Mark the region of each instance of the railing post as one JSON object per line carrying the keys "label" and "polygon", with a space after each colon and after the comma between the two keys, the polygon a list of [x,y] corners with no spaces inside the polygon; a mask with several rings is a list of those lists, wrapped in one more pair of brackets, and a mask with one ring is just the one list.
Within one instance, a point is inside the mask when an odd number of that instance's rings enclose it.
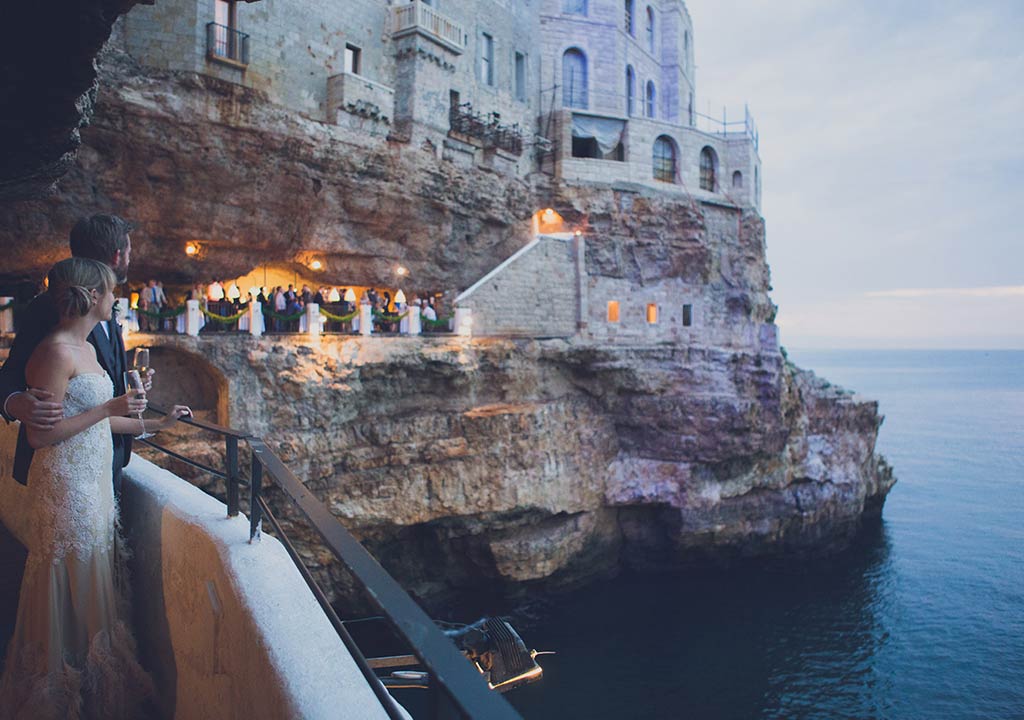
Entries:
{"label": "railing post", "polygon": [[409,335],[420,335],[422,331],[421,316],[421,306],[417,303],[415,303],[409,307],[407,320],[408,326],[407,331]]}
{"label": "railing post", "polygon": [[472,335],[472,312],[471,308],[464,308],[458,307],[455,309],[454,322],[454,334],[460,336],[468,337]]}
{"label": "railing post", "polygon": [[252,473],[250,489],[250,543],[260,540],[261,536],[262,514],[260,503],[262,488],[263,464],[256,452],[252,452]]}
{"label": "railing post", "polygon": [[239,513],[239,488],[238,465],[238,439],[230,435],[226,437],[226,481],[228,517],[236,517]]}
{"label": "railing post", "polygon": [[321,333],[321,317],[318,303],[308,303],[305,308],[306,316],[307,333],[311,337],[318,337]]}
{"label": "railing post", "polygon": [[373,323],[372,306],[367,302],[363,302],[359,307],[359,333],[364,336],[368,336],[372,334]]}
{"label": "railing post", "polygon": [[262,304],[255,299],[252,299],[249,305],[249,331],[252,336],[259,337],[263,334],[263,323]]}
{"label": "railing post", "polygon": [[[9,334],[14,333],[13,308],[14,297],[5,296],[0,298],[0,308],[5,308],[0,311],[0,333]],[[13,307],[5,307],[10,305]]]}
{"label": "railing post", "polygon": [[185,334],[192,336],[198,336],[200,327],[201,312],[200,311],[199,300],[186,300]]}

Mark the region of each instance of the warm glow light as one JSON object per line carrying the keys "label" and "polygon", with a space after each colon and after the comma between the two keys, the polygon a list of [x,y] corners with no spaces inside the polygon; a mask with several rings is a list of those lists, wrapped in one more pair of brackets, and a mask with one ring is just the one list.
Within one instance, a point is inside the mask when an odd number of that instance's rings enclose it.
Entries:
{"label": "warm glow light", "polygon": [[404,276],[408,274],[408,269],[403,266],[398,266],[396,269],[396,273],[400,276]]}
{"label": "warm glow light", "polygon": [[575,236],[578,237],[583,235],[581,234],[583,234],[581,230],[576,230],[575,232]]}
{"label": "warm glow light", "polygon": [[139,292],[131,292],[130,295],[130,309],[134,310],[138,310],[139,296]]}
{"label": "warm glow light", "polygon": [[608,301],[607,308],[607,321],[611,323],[615,323],[619,322],[619,301]]}
{"label": "warm glow light", "polygon": [[554,211],[552,208],[548,208],[543,211],[542,218],[543,222],[547,223],[551,223],[555,221],[556,216]]}
{"label": "warm glow light", "polygon": [[646,317],[648,324],[656,324],[658,321],[658,306],[655,304],[648,304],[646,308]]}
{"label": "warm glow light", "polygon": [[310,262],[309,268],[313,270],[320,270],[323,266],[322,261],[315,259]]}
{"label": "warm glow light", "polygon": [[406,297],[403,291],[399,289],[396,294],[393,301],[397,304],[406,304]]}
{"label": "warm glow light", "polygon": [[356,295],[353,289],[349,287],[346,291],[344,295],[344,299],[346,302],[353,303],[356,301]]}
{"label": "warm glow light", "polygon": [[335,303],[341,301],[341,296],[337,288],[332,288],[329,294],[328,298],[329,302]]}
{"label": "warm glow light", "polygon": [[185,244],[185,251],[186,255],[191,256],[197,255],[199,249],[198,244],[191,242]]}

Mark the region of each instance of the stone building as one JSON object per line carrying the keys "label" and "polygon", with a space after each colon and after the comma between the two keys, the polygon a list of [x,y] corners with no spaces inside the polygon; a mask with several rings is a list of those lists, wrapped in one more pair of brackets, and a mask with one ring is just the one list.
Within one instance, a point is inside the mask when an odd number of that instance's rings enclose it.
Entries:
{"label": "stone building", "polygon": [[271,101],[313,120],[334,124],[368,140],[400,140],[427,147],[453,160],[494,165],[500,169],[525,174],[532,169],[531,155],[523,150],[536,124],[540,56],[537,42],[540,18],[535,0],[414,0],[410,2],[367,0],[314,4],[293,0],[249,4],[223,0],[168,0],[152,6],[139,6],[126,16],[124,31],[126,49],[145,66],[211,76],[263,91]]}
{"label": "stone building", "polygon": [[539,169],[571,182],[629,181],[725,204],[760,207],[760,170],[756,130],[748,112],[740,122],[712,121],[696,112],[693,26],[683,0],[367,0],[311,5],[296,0],[250,3],[212,0],[169,0],[150,6],[139,6],[127,15],[124,26],[125,48],[145,66],[210,76],[265,92],[271,101],[310,119],[336,125],[367,142],[406,141],[458,163],[484,165],[523,176]]}
{"label": "stone building", "polygon": [[737,122],[713,119],[697,113],[693,29],[689,14],[682,0],[544,0],[541,10],[543,74],[541,133],[552,139],[554,151],[545,167],[566,181],[606,181],[610,179],[657,185],[662,191],[686,193],[703,200],[760,208],[760,163],[756,128],[747,109]]}

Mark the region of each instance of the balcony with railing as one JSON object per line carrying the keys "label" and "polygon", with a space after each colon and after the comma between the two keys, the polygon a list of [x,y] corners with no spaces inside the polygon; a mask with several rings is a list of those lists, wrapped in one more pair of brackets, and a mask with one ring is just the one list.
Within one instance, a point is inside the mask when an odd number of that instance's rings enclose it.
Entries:
{"label": "balcony with railing", "polygon": [[207,57],[211,60],[241,68],[247,67],[249,63],[249,35],[233,28],[213,22],[209,22],[206,27]]}
{"label": "balcony with railing", "polygon": [[457,54],[464,53],[468,44],[468,35],[464,27],[420,0],[414,0],[406,4],[391,7],[391,34],[394,39],[414,34],[421,34]]}

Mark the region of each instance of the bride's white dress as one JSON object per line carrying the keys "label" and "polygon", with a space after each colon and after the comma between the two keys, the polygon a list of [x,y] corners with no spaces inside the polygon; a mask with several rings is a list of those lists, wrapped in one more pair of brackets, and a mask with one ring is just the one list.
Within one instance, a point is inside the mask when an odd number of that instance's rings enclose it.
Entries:
{"label": "bride's white dress", "polygon": [[[8,648],[0,690],[0,718],[124,718],[140,716],[145,699],[152,694],[152,681],[137,662],[135,644],[129,628],[128,604],[123,567],[125,552],[118,530],[118,510],[112,490],[112,442],[109,421],[105,419],[60,443],[35,451],[27,488],[29,518],[22,540],[29,551],[20,592],[15,631]],[[64,400],[65,417],[73,416],[109,400],[113,394],[112,382],[106,374],[92,373],[71,377]]]}

